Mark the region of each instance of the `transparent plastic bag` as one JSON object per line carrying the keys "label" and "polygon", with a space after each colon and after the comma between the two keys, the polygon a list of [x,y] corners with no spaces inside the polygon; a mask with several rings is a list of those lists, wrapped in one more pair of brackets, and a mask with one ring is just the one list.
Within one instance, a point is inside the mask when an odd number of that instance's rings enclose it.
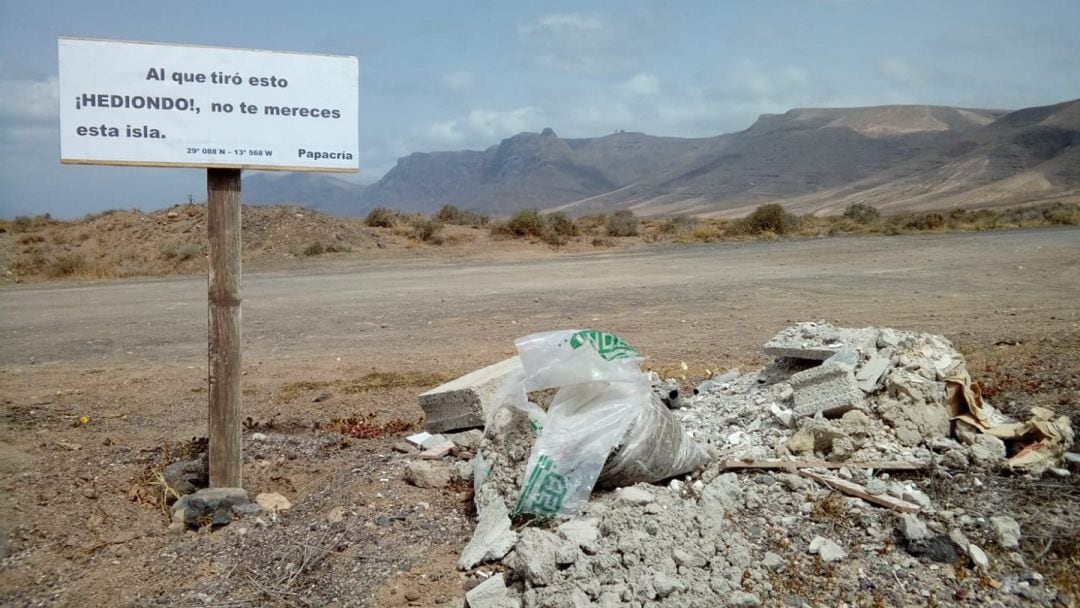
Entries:
{"label": "transparent plastic bag", "polygon": [[[549,332],[522,337],[515,342],[521,356],[524,372],[508,379],[503,391],[507,402],[528,412],[541,428],[527,465],[525,479],[513,512],[547,516],[576,514],[588,499],[599,477],[611,466],[613,485],[626,485],[642,481],[655,481],[686,472],[704,463],[705,453],[685,435],[679,423],[661,403],[656,410],[650,379],[638,366],[641,357],[634,349],[613,334],[588,330]],[[537,406],[528,402],[525,392],[559,387],[547,412],[540,417]]]}

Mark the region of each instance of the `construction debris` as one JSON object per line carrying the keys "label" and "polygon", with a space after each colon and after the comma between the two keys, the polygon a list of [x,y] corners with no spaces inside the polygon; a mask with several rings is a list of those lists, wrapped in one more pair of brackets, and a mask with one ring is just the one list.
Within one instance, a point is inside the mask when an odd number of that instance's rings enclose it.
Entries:
{"label": "construction debris", "polygon": [[520,358],[516,356],[473,372],[421,394],[417,400],[426,417],[425,427],[428,432],[435,433],[482,427],[494,396],[508,374],[521,368]]}
{"label": "construction debris", "polygon": [[[881,328],[845,329],[822,323],[800,323],[770,339],[765,352],[779,357],[763,369],[743,374],[734,370],[679,397],[677,409],[668,410],[659,401],[678,384],[653,378],[654,401],[713,461],[660,486],[640,483],[593,494],[571,518],[516,530],[509,516],[526,486],[525,470],[535,441],[547,431],[539,405],[488,409],[489,419],[474,455],[475,500],[481,523],[457,565],[465,571],[485,562],[500,562],[502,571],[469,592],[468,605],[537,607],[579,605],[785,605],[798,596],[786,580],[821,575],[820,581],[860,581],[859,586],[844,589],[849,605],[947,605],[953,596],[930,598],[928,589],[958,589],[953,570],[928,563],[954,564],[965,555],[971,567],[1005,581],[981,588],[974,604],[1018,605],[1008,589],[1023,589],[1022,601],[1051,606],[1053,588],[1036,588],[1004,570],[1009,563],[993,564],[979,544],[994,542],[1007,551],[1019,547],[1021,529],[1014,519],[1000,515],[981,520],[933,505],[922,478],[896,479],[907,472],[982,467],[1039,472],[1066,466],[1073,434],[1067,418],[1038,408],[1027,422],[1011,421],[985,402],[968,376],[963,359],[944,337]],[[844,529],[856,534],[837,539]],[[902,550],[888,550],[897,539]]]}

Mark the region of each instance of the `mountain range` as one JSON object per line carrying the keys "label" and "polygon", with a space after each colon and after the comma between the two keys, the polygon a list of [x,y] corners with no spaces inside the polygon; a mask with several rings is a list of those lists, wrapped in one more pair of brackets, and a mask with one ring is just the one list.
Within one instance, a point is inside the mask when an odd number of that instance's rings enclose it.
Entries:
{"label": "mountain range", "polygon": [[558,209],[576,216],[627,208],[644,217],[682,213],[709,216],[738,216],[763,203],[778,202],[799,213],[836,213],[852,202],[871,203],[885,212],[1010,205],[1080,196],[1080,100],[1013,111],[914,105],[843,108],[807,108],[763,115],[745,131],[703,138],[676,138],[621,132],[597,138],[562,139],[550,128],[538,133],[520,133],[482,151],[418,152],[402,158],[377,182],[366,187],[320,174],[256,174],[244,180],[244,199],[255,202],[296,202],[338,215],[363,215],[378,206],[430,213],[447,203],[501,217],[523,208]]}

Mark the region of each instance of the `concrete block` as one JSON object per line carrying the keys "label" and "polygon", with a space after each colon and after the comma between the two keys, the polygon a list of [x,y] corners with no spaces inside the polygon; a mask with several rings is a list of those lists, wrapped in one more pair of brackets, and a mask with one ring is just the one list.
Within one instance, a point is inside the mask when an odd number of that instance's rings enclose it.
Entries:
{"label": "concrete block", "polygon": [[875,391],[880,385],[882,377],[891,366],[891,362],[888,358],[875,355],[860,367],[855,376],[859,387],[864,393],[869,394]]}
{"label": "concrete block", "polygon": [[426,416],[425,428],[432,433],[438,433],[457,430],[482,427],[492,399],[507,375],[521,368],[520,358],[516,356],[475,371],[435,388],[420,395],[418,401]]}
{"label": "concrete block", "polygon": [[506,587],[503,574],[499,573],[490,577],[466,593],[466,607],[471,608],[505,608],[513,603]]}
{"label": "concrete block", "polygon": [[798,418],[815,415],[819,412],[826,416],[838,416],[862,405],[864,398],[851,369],[843,365],[823,365],[793,375],[790,380],[794,393],[794,404],[793,413]]}

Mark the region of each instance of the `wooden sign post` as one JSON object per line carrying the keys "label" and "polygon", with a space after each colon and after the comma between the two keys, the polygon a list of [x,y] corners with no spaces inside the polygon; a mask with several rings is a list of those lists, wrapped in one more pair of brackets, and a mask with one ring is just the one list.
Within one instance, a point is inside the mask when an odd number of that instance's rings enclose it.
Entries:
{"label": "wooden sign post", "polygon": [[241,173],[243,169],[336,172],[358,172],[358,61],[355,57],[62,37],[58,42],[60,99],[61,163],[68,164],[207,168],[209,473],[210,487],[242,487],[241,337]]}
{"label": "wooden sign post", "polygon": [[241,170],[209,168],[207,172],[207,216],[209,272],[208,277],[208,340],[209,362],[208,366],[209,408],[209,481],[211,487],[241,487],[242,477],[241,356],[241,283],[242,275],[241,252]]}

